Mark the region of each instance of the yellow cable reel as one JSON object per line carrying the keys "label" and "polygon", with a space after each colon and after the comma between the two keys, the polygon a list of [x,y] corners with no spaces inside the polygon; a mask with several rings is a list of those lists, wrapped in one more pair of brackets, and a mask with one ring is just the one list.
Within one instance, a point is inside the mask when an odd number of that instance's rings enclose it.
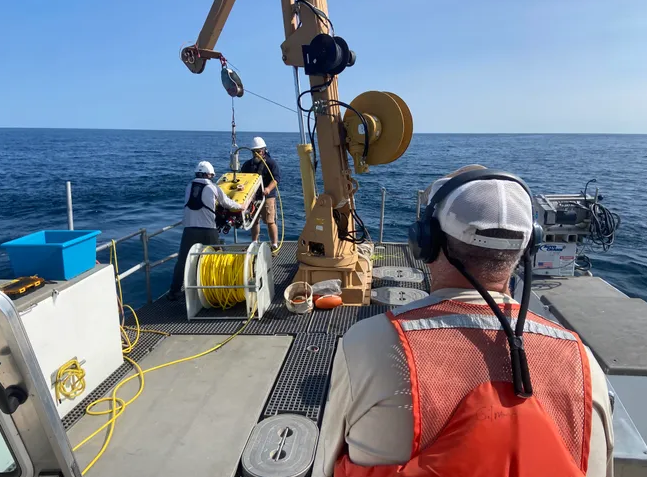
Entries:
{"label": "yellow cable reel", "polygon": [[[253,275],[252,257],[244,254],[228,254],[217,250],[213,247],[207,246],[202,251],[208,254],[201,255],[198,264],[199,285],[204,286],[243,286],[247,284],[246,275]],[[234,288],[212,289],[205,288],[201,290],[207,302],[214,308],[230,309],[237,304],[246,301],[245,288]],[[246,260],[248,261],[246,270]]]}
{"label": "yellow cable reel", "polygon": [[390,163],[402,156],[410,144],[413,132],[413,120],[410,110],[404,101],[394,93],[374,91],[368,91],[355,98],[349,105],[362,115],[368,128],[368,135],[369,143],[368,154],[363,162],[362,158],[366,137],[364,121],[351,109],[347,109],[344,115],[344,124],[347,134],[346,142],[349,152],[353,158],[356,173],[367,173],[370,165],[377,165]]}

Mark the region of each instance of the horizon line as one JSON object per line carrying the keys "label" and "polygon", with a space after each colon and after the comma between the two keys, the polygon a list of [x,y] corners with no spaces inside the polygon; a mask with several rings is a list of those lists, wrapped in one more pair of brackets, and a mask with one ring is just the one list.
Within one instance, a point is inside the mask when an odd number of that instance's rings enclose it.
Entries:
{"label": "horizon line", "polygon": [[[200,130],[184,129],[154,129],[132,128],[91,128],[69,127],[33,127],[11,126],[0,126],[0,130],[70,130],[93,131],[127,131],[150,132],[187,132],[210,133],[231,133],[231,130],[214,130],[204,129]],[[415,132],[412,134],[441,135],[499,135],[503,134],[518,135],[647,135],[647,132],[642,133],[624,132],[525,132],[512,132],[508,131],[494,132],[462,132],[437,131],[433,132]],[[299,131],[243,131],[240,130],[236,133],[264,134],[294,134],[298,135]]]}

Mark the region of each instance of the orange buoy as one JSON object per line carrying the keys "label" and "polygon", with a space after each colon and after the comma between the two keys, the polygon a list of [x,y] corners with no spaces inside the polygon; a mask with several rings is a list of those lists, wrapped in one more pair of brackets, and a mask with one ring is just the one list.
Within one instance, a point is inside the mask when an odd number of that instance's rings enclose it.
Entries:
{"label": "orange buoy", "polygon": [[343,304],[341,296],[335,295],[325,295],[319,297],[315,296],[315,300],[314,302],[316,307],[320,309],[332,309]]}

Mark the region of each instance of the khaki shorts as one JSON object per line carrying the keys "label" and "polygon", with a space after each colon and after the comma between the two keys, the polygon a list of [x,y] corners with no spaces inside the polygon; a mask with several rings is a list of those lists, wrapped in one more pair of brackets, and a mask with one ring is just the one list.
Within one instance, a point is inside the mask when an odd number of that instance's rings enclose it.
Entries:
{"label": "khaki shorts", "polygon": [[265,202],[262,209],[261,208],[260,216],[265,224],[275,224],[276,220],[276,198],[269,198],[265,197]]}

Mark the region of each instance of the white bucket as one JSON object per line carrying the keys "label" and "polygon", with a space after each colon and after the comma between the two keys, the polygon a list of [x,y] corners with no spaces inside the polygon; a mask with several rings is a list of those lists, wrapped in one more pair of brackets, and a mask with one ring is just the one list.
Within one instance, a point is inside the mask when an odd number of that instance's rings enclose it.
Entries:
{"label": "white bucket", "polygon": [[296,282],[287,287],[284,293],[285,304],[288,310],[293,313],[302,314],[309,313],[313,308],[313,297],[312,288],[307,282]]}

